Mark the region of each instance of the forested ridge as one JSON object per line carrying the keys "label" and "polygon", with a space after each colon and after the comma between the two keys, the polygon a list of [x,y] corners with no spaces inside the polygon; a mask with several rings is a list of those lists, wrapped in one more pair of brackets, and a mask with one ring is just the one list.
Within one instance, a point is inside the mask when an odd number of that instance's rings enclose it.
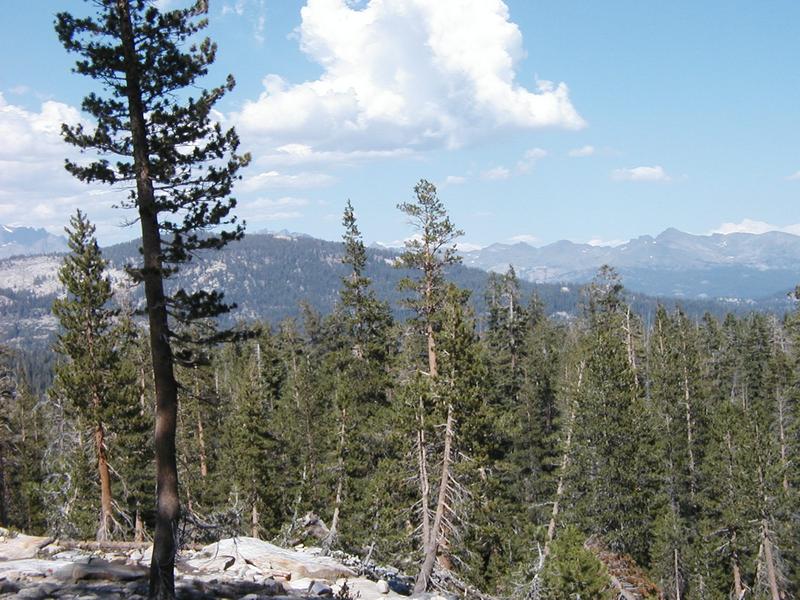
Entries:
{"label": "forested ridge", "polygon": [[[800,314],[690,317],[679,309],[660,306],[648,324],[632,308],[616,273],[605,267],[582,293],[578,319],[549,319],[539,296],[523,289],[514,272],[490,276],[481,328],[467,291],[449,282],[445,263],[432,285],[439,291],[426,302],[421,248],[408,247],[401,260],[406,269],[404,319],[395,318],[389,304],[376,296],[351,208],[345,218],[344,270],[334,308],[324,315],[305,303],[298,317],[258,325],[249,339],[207,348],[201,360],[179,370],[178,466],[184,512],[180,541],[204,541],[238,533],[291,544],[303,538],[297,525],[308,512],[319,515],[332,531],[325,544],[417,572],[435,541],[433,578],[445,570],[490,595],[540,598],[613,597],[613,582],[644,597],[689,598],[791,598],[799,592],[798,475],[800,376]],[[4,526],[76,539],[94,538],[104,510],[109,539],[149,539],[152,534],[152,380],[143,327],[109,297],[98,302],[106,308],[105,360],[90,368],[63,346],[83,325],[62,322],[56,382],[44,393],[35,391],[38,366],[25,365],[13,351],[4,350],[0,519]],[[74,391],[95,381],[103,390],[104,403],[82,407]],[[95,436],[101,422],[109,488],[103,502]]]}

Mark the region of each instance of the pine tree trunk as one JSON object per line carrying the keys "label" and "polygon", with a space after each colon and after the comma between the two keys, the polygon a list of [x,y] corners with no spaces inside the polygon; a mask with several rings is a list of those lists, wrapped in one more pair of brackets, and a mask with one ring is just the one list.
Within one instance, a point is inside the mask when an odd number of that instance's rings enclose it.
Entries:
{"label": "pine tree trunk", "polygon": [[135,515],[134,536],[134,542],[144,542],[144,525],[141,516],[141,510],[137,507]]}
{"label": "pine tree trunk", "polygon": [[150,573],[149,597],[159,599],[174,599],[174,569],[177,528],[180,511],[176,457],[176,430],[178,405],[177,386],[174,374],[161,262],[161,241],[158,219],[158,211],[149,166],[149,149],[141,92],[139,67],[128,0],[116,0],[119,18],[126,82],[126,88],[136,179],[136,196],[142,235],[143,268],[141,274],[144,282],[156,399],[155,438],[155,455],[157,483],[156,525]]}
{"label": "pine tree trunk", "polygon": [[695,476],[696,468],[695,464],[693,426],[693,417],[691,409],[691,404],[689,384],[688,371],[684,364],[683,372],[684,394],[685,414],[687,433],[687,445],[690,493],[693,503],[695,498]]}
{"label": "pine tree trunk", "polygon": [[445,541],[444,528],[444,515],[447,504],[449,485],[452,445],[454,434],[454,417],[452,404],[448,404],[445,431],[445,442],[442,463],[441,479],[439,485],[437,504],[433,523],[430,532],[430,536],[421,570],[417,577],[414,589],[415,593],[423,592],[427,589],[440,546]]}
{"label": "pine tree trunk", "polygon": [[[574,403],[570,412],[564,449],[562,456],[560,467],[559,480],[557,487],[555,500],[554,500],[544,548],[543,555],[546,558],[549,552],[550,545],[554,538],[560,506],[560,501],[563,495],[564,489],[565,474],[569,464],[573,429],[575,418],[575,410]],[[582,386],[584,363],[580,363],[578,371],[578,378],[576,392],[579,392]]]}
{"label": "pine tree trunk", "polygon": [[259,537],[260,529],[259,515],[256,504],[255,499],[252,504],[251,515],[251,535],[254,539]]}
{"label": "pine tree trunk", "polygon": [[328,536],[325,541],[325,550],[328,550],[333,544],[338,534],[338,529],[340,517],[340,510],[342,501],[345,476],[344,456],[346,437],[346,411],[343,407],[341,410],[341,417],[339,437],[337,464],[338,477],[334,507],[334,510]]}
{"label": "pine tree trunk", "polygon": [[681,600],[680,583],[679,558],[678,551],[677,547],[674,550],[674,567],[675,589],[675,600]]}
{"label": "pine tree trunk", "polygon": [[781,469],[783,474],[782,483],[784,492],[789,493],[789,478],[788,480],[789,467],[787,457],[787,446],[785,422],[786,417],[785,412],[785,398],[780,392],[777,399],[778,409],[778,415],[779,437],[780,447]]}
{"label": "pine tree trunk", "polygon": [[197,422],[198,444],[198,449],[200,468],[200,473],[202,478],[206,478],[208,474],[207,460],[203,426],[201,414],[198,412]]}
{"label": "pine tree trunk", "polygon": [[421,517],[421,528],[423,544],[423,553],[427,555],[431,537],[430,532],[430,514],[429,510],[430,504],[429,498],[430,490],[427,468],[427,455],[425,433],[424,404],[422,396],[420,394],[419,403],[417,441],[418,473],[420,489]]}
{"label": "pine tree trunk", "polygon": [[767,523],[765,519],[762,523],[762,540],[765,556],[769,586],[771,596],[771,600],[781,600],[781,596],[778,585],[776,565],[774,559],[772,549],[772,543],[769,537]]}
{"label": "pine tree trunk", "polygon": [[96,537],[97,541],[108,541],[110,538],[110,530],[113,519],[112,494],[111,489],[110,475],[106,452],[105,437],[105,433],[102,424],[98,423],[95,428],[95,451],[97,458],[97,465],[100,484],[101,500],[100,522]]}

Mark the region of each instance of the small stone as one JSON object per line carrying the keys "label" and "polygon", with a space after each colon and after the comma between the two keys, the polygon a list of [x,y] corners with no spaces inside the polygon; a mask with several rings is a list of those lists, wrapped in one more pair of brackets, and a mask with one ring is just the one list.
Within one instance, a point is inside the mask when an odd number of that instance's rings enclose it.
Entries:
{"label": "small stone", "polygon": [[333,592],[332,588],[328,585],[322,582],[318,581],[312,581],[307,590],[310,595],[323,596],[332,596]]}
{"label": "small stone", "polygon": [[387,581],[381,579],[381,580],[377,581],[376,584],[378,591],[382,594],[387,594],[389,591],[389,586]]}
{"label": "small stone", "polygon": [[8,594],[17,593],[20,588],[16,583],[4,579],[0,581],[0,594]]}

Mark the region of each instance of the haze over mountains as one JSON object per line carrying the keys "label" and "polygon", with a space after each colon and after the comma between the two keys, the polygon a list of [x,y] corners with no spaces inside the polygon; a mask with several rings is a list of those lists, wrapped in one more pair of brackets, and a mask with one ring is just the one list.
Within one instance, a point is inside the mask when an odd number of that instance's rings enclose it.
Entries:
{"label": "haze over mountains", "polygon": [[[578,314],[581,303],[580,287],[593,278],[601,265],[610,264],[619,271],[635,309],[645,315],[652,313],[657,302],[680,301],[689,315],[700,316],[707,310],[719,316],[731,311],[765,310],[781,314],[795,305],[786,294],[800,283],[800,236],[775,232],[761,234],[693,235],[670,229],[655,237],[643,236],[614,248],[562,241],[538,248],[525,243],[493,245],[464,254],[464,265],[452,270],[450,276],[460,287],[471,290],[474,308],[481,315],[488,271],[505,272],[512,263],[521,279],[524,298],[537,291],[549,314]],[[190,263],[177,275],[174,285],[220,289],[239,306],[232,319],[262,319],[273,323],[300,314],[301,301],[326,314],[335,307],[346,266],[341,264],[342,244],[284,230],[248,234],[245,239]],[[62,259],[58,253],[66,250],[65,240],[39,229],[0,227],[5,252],[0,255],[0,340],[47,339],[57,327],[49,309],[53,299],[63,291],[56,275]],[[404,294],[397,290],[397,283],[404,273],[393,267],[399,248],[369,248],[368,272],[379,295],[401,313]],[[136,240],[104,248],[114,284],[135,303],[140,302],[141,290],[124,291],[129,287],[123,266],[137,259],[139,244]]]}
{"label": "haze over mountains", "polygon": [[[570,242],[565,240],[539,247],[522,242],[511,244],[496,243],[478,250],[463,252],[464,264],[486,271],[505,272],[511,264],[521,279],[536,283],[585,283],[591,280],[601,265],[608,264],[617,269],[628,289],[652,296],[692,299],[723,299],[758,300],[786,293],[800,283],[800,236],[782,232],[694,235],[670,228],[655,237],[644,235],[618,246],[600,246]],[[0,225],[0,259],[12,256],[37,255],[65,252],[67,248],[66,239],[41,229]],[[252,235],[267,235],[280,239],[314,239],[304,234],[283,230],[279,231],[261,231]],[[398,249],[383,248],[374,251],[392,254]],[[0,287],[10,287],[0,282]]]}
{"label": "haze over mountains", "polygon": [[769,232],[761,234],[738,233],[705,235],[694,235],[670,228],[656,237],[645,235],[618,246],[598,246],[561,241],[538,248],[522,242],[514,244],[494,244],[480,250],[464,253],[464,264],[492,271],[505,271],[511,263],[520,277],[533,282],[585,282],[590,280],[602,264],[609,264],[619,271],[627,288],[649,295],[684,298],[732,298],[755,300],[786,293],[800,283],[800,236],[779,232]]}

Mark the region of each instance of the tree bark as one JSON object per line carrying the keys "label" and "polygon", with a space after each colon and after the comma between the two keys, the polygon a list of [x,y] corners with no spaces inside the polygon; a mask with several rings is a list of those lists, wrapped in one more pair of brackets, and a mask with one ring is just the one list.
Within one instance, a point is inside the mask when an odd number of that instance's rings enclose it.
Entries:
{"label": "tree bark", "polygon": [[343,498],[345,474],[344,455],[346,439],[346,409],[342,408],[340,412],[340,424],[337,464],[338,475],[334,507],[329,533],[324,542],[323,549],[326,553],[334,543],[338,534],[338,529],[340,517],[340,511]]}
{"label": "tree bark", "polygon": [[158,209],[150,172],[148,140],[140,85],[141,77],[130,12],[129,0],[117,0],[126,82],[126,89],[136,177],[136,196],[142,235],[143,268],[141,272],[144,285],[149,326],[149,332],[156,398],[155,438],[155,455],[157,482],[157,500],[154,545],[150,570],[149,598],[174,599],[174,569],[177,528],[180,511],[175,441],[178,403],[177,388],[173,367],[173,358],[169,340],[168,316],[164,290],[161,254],[161,239],[158,220]]}
{"label": "tree bark", "polygon": [[776,567],[772,551],[772,544],[768,534],[768,529],[766,519],[762,523],[762,540],[765,556],[769,586],[771,596],[771,600],[781,600],[781,596],[778,585]]}
{"label": "tree bark", "polygon": [[251,536],[255,538],[259,538],[260,528],[260,522],[259,515],[256,504],[254,499],[252,506],[251,513]]}
{"label": "tree bark", "polygon": [[110,531],[113,520],[113,514],[112,497],[110,475],[106,451],[104,428],[101,423],[97,423],[95,429],[95,450],[97,458],[97,465],[100,483],[101,501],[100,522],[96,537],[97,541],[102,542],[110,540]]}
{"label": "tree bark", "polygon": [[418,419],[419,425],[417,433],[417,449],[420,491],[421,513],[421,526],[423,545],[423,551],[427,556],[430,539],[430,524],[429,499],[430,489],[427,470],[427,455],[425,433],[424,404],[422,396],[420,394],[419,403],[419,412]]}
{"label": "tree bark", "polygon": [[[546,539],[543,553],[544,559],[548,555],[551,542],[554,538],[560,506],[560,501],[563,495],[564,487],[565,474],[569,464],[573,429],[575,418],[575,408],[574,403],[570,412],[564,449],[561,460],[560,469],[559,480],[550,520],[548,526]],[[585,363],[580,363],[578,370],[578,377],[576,393],[582,388],[583,372]]]}
{"label": "tree bark", "polygon": [[445,440],[441,477],[439,487],[436,509],[432,526],[430,532],[430,538],[427,546],[423,563],[415,583],[414,593],[424,592],[427,588],[439,550],[440,544],[444,539],[444,515],[447,503],[449,485],[452,445],[454,434],[454,418],[452,404],[448,404],[445,432]]}

